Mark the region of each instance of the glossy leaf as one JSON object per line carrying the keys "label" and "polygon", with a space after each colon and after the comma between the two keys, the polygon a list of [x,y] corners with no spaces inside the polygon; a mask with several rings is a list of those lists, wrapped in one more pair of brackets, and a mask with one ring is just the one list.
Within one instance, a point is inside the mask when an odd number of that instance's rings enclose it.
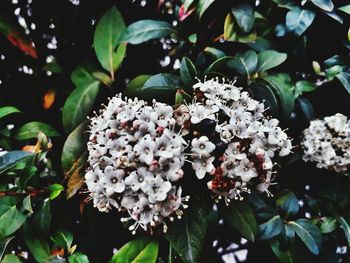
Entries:
{"label": "glossy leaf", "polygon": [[55,234],[55,235],[51,237],[51,239],[55,244],[56,245],[63,248],[67,248],[67,249],[71,247],[73,240],[73,234],[68,231],[60,231],[56,233]]}
{"label": "glossy leaf", "polygon": [[272,90],[268,85],[263,85],[256,83],[255,83],[249,87],[254,95],[254,98],[260,101],[264,101],[265,107],[270,109],[269,110],[272,115],[277,116],[278,114],[278,101],[275,94]]}
{"label": "glossy leaf", "polygon": [[247,77],[245,78],[250,79],[252,73],[254,73],[257,65],[258,58],[256,52],[252,51],[247,51],[247,52],[236,57],[232,60],[228,62],[228,66],[234,70],[236,72],[241,75]]}
{"label": "glossy leaf", "polygon": [[319,255],[322,238],[320,230],[309,220],[305,219],[297,219],[299,220],[287,222],[289,223],[288,224],[292,226],[296,233],[299,237],[313,254]]}
{"label": "glossy leaf", "polygon": [[31,213],[33,213],[34,212],[32,207],[31,200],[31,196],[30,195],[26,196],[23,200],[23,205],[24,209]]}
{"label": "glossy leaf", "polygon": [[316,85],[314,83],[307,81],[297,81],[295,85],[295,96],[297,97],[303,93],[306,92],[311,92],[315,90],[316,89]]}
{"label": "glossy leaf", "polygon": [[110,263],[139,263],[144,262],[155,263],[157,259],[158,251],[158,243],[155,239],[147,238],[139,238],[131,241],[126,244],[114,255],[110,261]]}
{"label": "glossy leaf", "polygon": [[110,72],[111,76],[114,76],[114,72],[120,64],[120,58],[116,59],[115,50],[117,46],[119,40],[125,29],[125,24],[122,16],[116,7],[113,7],[106,11],[101,18],[97,24],[94,36],[94,46],[97,57],[103,68]]}
{"label": "glossy leaf", "polygon": [[22,261],[21,262],[20,258],[13,254],[7,254],[1,262],[2,263],[21,263]]}
{"label": "glossy leaf", "polygon": [[50,227],[51,223],[51,207],[50,202],[47,198],[41,205],[38,210],[33,215],[33,222],[34,222],[37,229],[41,231],[42,234],[48,234],[49,232]]}
{"label": "glossy leaf", "polygon": [[125,88],[124,93],[128,96],[136,96],[143,93],[140,92],[142,88],[145,83],[151,76],[152,75],[140,75],[132,79],[126,86],[126,90]]}
{"label": "glossy leaf", "polygon": [[343,229],[345,236],[348,242],[349,247],[350,245],[350,225],[349,220],[348,220],[343,217],[339,217],[338,220],[339,223],[341,228]]}
{"label": "glossy leaf", "polygon": [[198,262],[201,251],[204,245],[207,228],[207,212],[204,204],[196,200],[194,200],[190,205],[190,207],[180,222],[175,223],[170,226],[168,232],[165,236],[169,241],[171,245],[179,256],[185,263],[189,263]]}
{"label": "glossy leaf", "polygon": [[333,2],[331,1],[333,0],[311,0],[312,3],[325,11],[330,12],[333,10],[334,6]]}
{"label": "glossy leaf", "polygon": [[205,74],[211,72],[219,72],[220,68],[225,66],[229,62],[236,58],[229,56],[225,56],[216,60],[208,66],[206,70],[205,69]]}
{"label": "glossy leaf", "polygon": [[330,233],[334,231],[337,227],[337,222],[336,218],[332,217],[327,217],[325,218],[321,218],[320,231],[324,234]]}
{"label": "glossy leaf", "polygon": [[89,263],[89,259],[88,258],[85,254],[80,253],[76,253],[74,254],[69,256],[68,258],[68,262],[71,263]]}
{"label": "glossy leaf", "polygon": [[13,167],[14,166],[18,163],[34,156],[32,153],[23,151],[16,150],[7,153],[1,156],[0,157],[0,174]]}
{"label": "glossy leaf", "polygon": [[180,74],[182,82],[186,85],[192,87],[195,82],[195,78],[196,78],[198,74],[196,69],[194,65],[190,59],[186,57],[184,57],[181,62],[180,67]]}
{"label": "glossy leaf", "polygon": [[48,242],[42,237],[35,232],[34,233],[34,228],[30,225],[29,224],[25,224],[24,229],[24,236],[25,242],[30,251],[34,258],[37,262],[42,263],[47,262],[47,259],[51,256]]}
{"label": "glossy leaf", "polygon": [[305,116],[308,120],[312,120],[314,117],[314,109],[311,103],[307,98],[303,97],[298,97],[298,101],[301,109]]}
{"label": "glossy leaf", "polygon": [[52,200],[58,197],[60,194],[64,189],[64,187],[60,184],[53,184],[48,187],[48,188],[50,192],[50,193],[49,197],[51,201]]}
{"label": "glossy leaf", "polygon": [[141,90],[143,91],[146,90],[155,90],[153,91],[160,90],[170,90],[174,91],[181,88],[182,87],[181,82],[181,78],[176,75],[171,74],[167,73],[160,73],[149,78],[144,84]]}
{"label": "glossy leaf", "polygon": [[350,73],[348,72],[343,71],[339,73],[336,76],[336,77],[342,84],[348,93],[350,94]]}
{"label": "glossy leaf", "polygon": [[280,217],[281,216],[277,215],[275,216],[266,222],[260,225],[259,226],[259,238],[262,240],[267,240],[272,239],[272,238],[277,236],[282,232],[283,228],[283,222]]}
{"label": "glossy leaf", "polygon": [[272,240],[270,243],[271,248],[273,252],[278,259],[280,263],[297,263],[294,258],[291,252],[287,250],[280,250],[280,244],[278,240]]}
{"label": "glossy leaf", "polygon": [[350,4],[348,5],[347,5],[337,8],[340,10],[348,14],[350,14]]}
{"label": "glossy leaf", "polygon": [[224,38],[225,40],[229,40],[234,34],[234,21],[233,16],[230,12],[226,17],[225,19],[224,26]]}
{"label": "glossy leaf", "polygon": [[14,237],[14,236],[6,238],[5,238],[0,241],[0,261],[3,257],[7,247],[11,241]]}
{"label": "glossy leaf", "polygon": [[0,110],[0,119],[5,117],[11,114],[17,113],[21,113],[21,111],[15,107],[11,106],[4,106],[6,107],[1,107]]}
{"label": "glossy leaf", "polygon": [[214,3],[215,0],[199,0],[197,4],[197,9],[199,13],[199,16],[202,17],[202,16],[205,12],[210,6],[210,5]]}
{"label": "glossy leaf", "polygon": [[299,205],[298,200],[294,193],[292,192],[288,192],[284,194],[276,200],[276,205],[284,212],[286,217],[294,216],[299,210]]}
{"label": "glossy leaf", "polygon": [[275,67],[279,66],[281,64],[287,59],[287,55],[285,53],[281,53],[273,50],[266,50],[268,51],[263,51],[258,54],[258,58],[257,67],[256,71],[261,72],[263,72]]}
{"label": "glossy leaf", "polygon": [[245,3],[242,4],[236,7],[232,8],[232,13],[234,16],[239,27],[245,32],[249,32],[252,28],[254,25],[255,17],[253,8],[249,4]]}
{"label": "glossy leaf", "polygon": [[77,87],[73,91],[69,96],[66,101],[63,108],[63,112],[62,119],[64,128],[67,133],[72,131],[80,124],[84,121],[91,112],[97,95],[99,90],[100,82],[94,78],[90,72],[84,67],[80,66],[72,74],[72,80]]}
{"label": "glossy leaf", "polygon": [[257,223],[253,212],[250,207],[248,202],[240,202],[236,201],[231,203],[228,207],[225,208],[224,213],[224,218],[228,225],[237,231],[242,234],[242,236],[252,242],[256,241],[255,240],[255,236],[257,232]]}
{"label": "glossy leaf", "polygon": [[30,122],[20,127],[16,132],[14,136],[17,140],[26,140],[36,138],[40,132],[44,133],[47,137],[57,137],[61,136],[59,132],[50,125],[45,123],[34,121],[35,122]]}
{"label": "glossy leaf", "polygon": [[11,206],[0,204],[0,239],[2,239],[12,234],[23,225],[27,218],[25,215],[18,211],[18,210],[15,206]]}
{"label": "glossy leaf", "polygon": [[140,44],[149,40],[168,36],[170,34],[176,32],[174,28],[168,22],[156,20],[140,20],[135,22],[128,26],[125,32],[122,36],[120,41],[124,41],[133,44]]}
{"label": "glossy leaf", "polygon": [[303,34],[312,23],[315,17],[315,13],[313,11],[302,9],[295,7],[287,13],[286,18],[286,25],[289,31],[293,32],[294,33],[299,36]]}

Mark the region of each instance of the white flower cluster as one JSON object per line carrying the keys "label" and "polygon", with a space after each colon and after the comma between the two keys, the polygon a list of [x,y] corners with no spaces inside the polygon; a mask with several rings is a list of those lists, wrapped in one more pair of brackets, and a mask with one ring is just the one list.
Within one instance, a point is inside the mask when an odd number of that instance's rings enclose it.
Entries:
{"label": "white flower cluster", "polygon": [[163,225],[163,230],[167,230],[165,218],[173,219],[173,214],[180,218],[183,212],[181,208],[188,207],[183,202],[188,200],[188,197],[182,197],[182,189],[173,184],[182,177],[184,173],[182,169],[185,159],[184,151],[186,147],[186,142],[178,133],[172,107],[162,103],[154,102],[150,106],[144,101],[136,99],[122,99],[121,94],[110,100],[108,105],[95,117],[91,119],[88,147],[89,155],[88,161],[90,167],[85,175],[86,183],[95,207],[101,211],[108,212],[112,207],[129,212],[129,217],[122,218],[122,222],[132,220],[132,224],[129,228],[134,234],[139,226],[146,230],[152,231],[153,226]]}
{"label": "white flower cluster", "polygon": [[304,150],[303,160],[308,161],[315,162],[318,168],[325,168],[340,173],[348,171],[350,168],[350,121],[342,114],[338,113],[330,117],[326,117],[322,120],[317,120],[311,121],[310,125],[304,132],[304,137],[302,143]]}
{"label": "white flower cluster", "polygon": [[268,188],[273,180],[273,160],[276,154],[281,157],[289,154],[292,147],[291,141],[286,134],[278,125],[278,120],[265,117],[263,104],[251,98],[248,93],[236,87],[231,83],[221,82],[217,78],[194,84],[195,101],[191,104],[180,106],[176,111],[175,118],[178,124],[183,126],[183,134],[189,134],[191,141],[191,148],[192,166],[199,180],[209,174],[213,177],[208,183],[208,188],[217,194],[218,199],[225,198],[226,203],[233,199],[243,199],[241,192],[250,192],[250,189],[254,188],[261,192],[265,192],[270,195]]}

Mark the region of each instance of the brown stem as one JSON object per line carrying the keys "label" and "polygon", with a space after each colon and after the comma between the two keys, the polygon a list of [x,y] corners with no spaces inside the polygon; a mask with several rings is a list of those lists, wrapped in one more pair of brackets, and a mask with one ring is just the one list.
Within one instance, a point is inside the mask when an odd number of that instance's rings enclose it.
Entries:
{"label": "brown stem", "polygon": [[48,193],[50,191],[47,189],[42,189],[38,190],[29,190],[24,192],[6,191],[1,191],[0,193],[0,197],[9,196],[20,196],[24,195],[37,196]]}

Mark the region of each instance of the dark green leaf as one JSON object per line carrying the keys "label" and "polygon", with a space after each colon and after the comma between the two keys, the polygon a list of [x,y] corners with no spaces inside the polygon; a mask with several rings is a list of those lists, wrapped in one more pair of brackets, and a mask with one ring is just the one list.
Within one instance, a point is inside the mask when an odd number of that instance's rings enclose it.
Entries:
{"label": "dark green leaf", "polygon": [[59,196],[60,194],[64,189],[64,187],[60,184],[53,184],[48,187],[49,191],[50,189],[50,193],[49,197],[51,201],[52,200]]}
{"label": "dark green leaf", "polygon": [[234,71],[250,80],[250,78],[252,73],[254,73],[257,65],[258,58],[256,52],[252,51],[247,51],[247,52],[243,54],[236,57],[232,60],[228,62],[228,66],[234,70]]}
{"label": "dark green leaf", "polygon": [[276,200],[276,205],[284,212],[286,217],[294,216],[299,210],[299,205],[298,200],[294,193],[292,192],[288,192],[284,194]]}
{"label": "dark green leaf", "polygon": [[287,250],[280,251],[280,245],[278,240],[272,240],[270,243],[271,248],[273,252],[278,259],[280,263],[297,263],[294,259],[294,258],[291,252]]}
{"label": "dark green leaf", "polygon": [[294,33],[299,36],[303,34],[306,30],[312,23],[315,17],[315,13],[314,12],[309,10],[301,9],[299,7],[295,7],[287,13],[286,20],[286,25],[289,31],[293,32]]}
{"label": "dark green leaf", "polygon": [[14,206],[10,206],[1,204],[0,207],[0,239],[2,239],[14,233],[17,229],[21,227],[26,220],[27,218],[25,215],[18,211],[18,209]]}
{"label": "dark green leaf", "polygon": [[276,67],[281,64],[287,59],[287,55],[284,53],[280,53],[276,51],[272,50],[266,50],[268,51],[263,51],[258,54],[258,62],[256,71],[261,72],[263,72],[272,68]]}
{"label": "dark green leaf", "polygon": [[309,220],[305,219],[297,219],[299,220],[287,222],[289,223],[288,224],[292,226],[296,233],[299,237],[313,254],[319,254],[322,237],[320,230]]}
{"label": "dark green leaf", "polygon": [[55,244],[56,245],[62,248],[64,248],[68,249],[71,247],[73,240],[73,234],[68,231],[60,231],[55,234],[55,235],[51,237],[51,239]]}
{"label": "dark green leaf", "polygon": [[160,73],[149,78],[144,84],[141,90],[143,91],[146,90],[155,90],[153,91],[160,90],[170,90],[174,91],[180,89],[181,89],[181,80],[179,76],[167,73]]}
{"label": "dark green leaf", "polygon": [[51,212],[50,203],[48,199],[46,199],[42,204],[38,211],[37,212],[33,214],[33,219],[35,223],[36,228],[41,231],[42,234],[48,234],[49,232],[50,227],[51,223]]}
{"label": "dark green leaf", "polygon": [[235,18],[237,23],[241,29],[245,32],[249,32],[252,28],[254,25],[255,17],[253,8],[248,4],[246,3],[244,3],[236,7],[232,8],[232,12]]}
{"label": "dark green leaf", "polygon": [[68,262],[71,263],[89,263],[89,259],[88,258],[85,254],[80,253],[76,253],[74,254],[70,256],[69,255]]}
{"label": "dark green leaf", "polygon": [[155,263],[157,259],[158,251],[158,243],[156,240],[149,238],[139,238],[125,244],[112,258],[109,263],[133,263],[144,262]]}
{"label": "dark green leaf", "polygon": [[123,18],[117,8],[113,6],[113,7],[106,11],[101,18],[97,24],[94,36],[94,46],[97,57],[103,68],[110,72],[111,76],[114,76],[114,72],[118,66],[116,63],[117,61],[114,57],[116,47],[121,36],[125,30],[125,26]]}
{"label": "dark green leaf", "polygon": [[253,212],[250,207],[248,202],[241,202],[235,201],[225,208],[224,213],[224,218],[229,225],[237,231],[242,234],[242,236],[252,242],[256,241],[255,240],[255,236],[257,231],[257,223]]}
{"label": "dark green leaf", "polygon": [[47,259],[51,256],[48,242],[42,237],[36,233],[34,232],[34,228],[30,225],[29,224],[25,224],[24,229],[24,236],[26,244],[28,247],[33,256],[37,262],[42,263],[47,262]]}
{"label": "dark green leaf", "polygon": [[126,89],[124,91],[125,95],[130,96],[137,96],[140,94],[142,94],[141,90],[146,81],[152,76],[150,75],[139,75],[133,79],[126,85]]}
{"label": "dark green leaf", "polygon": [[286,246],[287,244],[288,248],[294,241],[295,237],[295,232],[293,228],[289,225],[288,224],[284,224],[284,236],[283,240]]}
{"label": "dark green leaf", "polygon": [[316,89],[316,85],[314,83],[307,81],[297,81],[295,85],[295,96],[297,97],[303,93],[304,92],[311,92],[315,90]]}
{"label": "dark green leaf", "polygon": [[10,237],[9,237],[1,240],[0,243],[0,260],[2,259],[8,245],[14,237],[14,236]]}
{"label": "dark green leaf", "polygon": [[124,34],[122,35],[121,40],[127,42],[131,44],[139,44],[145,42],[149,40],[168,36],[170,34],[176,32],[175,30],[168,22],[156,20],[140,20],[135,22],[128,26]]}
{"label": "dark green leaf", "polygon": [[197,4],[197,9],[199,13],[200,18],[201,17],[214,1],[215,0],[199,0],[199,2]]}
{"label": "dark green leaf", "polygon": [[303,97],[298,97],[298,101],[301,109],[305,116],[308,120],[312,120],[314,117],[314,109],[311,103],[307,98]]}
{"label": "dark green leaf", "polygon": [[0,119],[5,117],[11,114],[17,113],[21,113],[21,111],[15,107],[11,106],[4,106],[6,107],[1,107],[0,110]]}
{"label": "dark green leaf", "polygon": [[290,78],[288,75],[284,74],[278,74],[276,75],[272,75],[264,77],[264,80],[266,80],[270,86],[276,93],[278,95],[282,105],[283,112],[285,119],[289,119],[290,115],[294,108],[295,98],[294,99],[294,94],[292,92],[292,86],[290,82]]}
{"label": "dark green leaf", "polygon": [[95,100],[99,90],[100,82],[95,79],[86,69],[80,66],[72,74],[72,80],[75,84],[77,86],[69,96],[66,101],[63,108],[63,113],[62,118],[64,127],[66,132],[69,133],[85,120],[90,113],[94,104]]}
{"label": "dark green leaf", "polygon": [[311,0],[313,4],[324,10],[328,12],[331,12],[333,10],[334,6],[333,2],[330,0]]}
{"label": "dark green leaf", "polygon": [[229,56],[225,56],[216,60],[207,67],[204,73],[206,74],[210,72],[219,72],[219,70],[220,68],[225,66],[230,61],[234,60],[236,58]]}
{"label": "dark green leaf", "polygon": [[336,77],[342,84],[349,94],[350,94],[350,73],[348,72],[343,71],[339,73],[336,76]]}
{"label": "dark green leaf", "polygon": [[196,78],[198,74],[196,69],[194,65],[191,60],[186,57],[184,57],[181,62],[180,69],[180,74],[182,82],[186,85],[190,87],[192,87],[195,82],[195,78]]}
{"label": "dark green leaf", "polygon": [[347,5],[337,8],[340,10],[348,14],[350,14],[350,4],[348,5]]}
{"label": "dark green leaf", "polygon": [[168,232],[165,236],[169,241],[175,251],[185,263],[189,263],[198,262],[200,254],[205,242],[205,238],[207,230],[207,211],[203,203],[198,200],[191,200],[194,201],[190,203],[190,208],[186,212],[184,216],[180,222],[175,223],[170,226]]}
{"label": "dark green leaf", "polygon": [[268,221],[261,225],[259,225],[259,238],[262,240],[268,240],[278,235],[282,232],[283,228],[283,222],[278,214]]}
{"label": "dark green leaf", "polygon": [[350,247],[350,226],[348,222],[348,220],[347,220],[343,217],[339,217],[338,220],[339,223],[341,228],[343,229],[344,233]]}
{"label": "dark green leaf", "polygon": [[17,164],[18,163],[34,156],[32,153],[24,151],[16,150],[7,153],[1,156],[0,157],[0,174],[11,168]]}
{"label": "dark green leaf", "polygon": [[51,126],[45,123],[34,121],[35,122],[31,122],[27,123],[19,128],[14,135],[17,140],[26,140],[34,138],[36,138],[39,133],[41,132],[45,134],[46,136],[51,137],[56,137],[60,136],[60,133],[55,129]]}

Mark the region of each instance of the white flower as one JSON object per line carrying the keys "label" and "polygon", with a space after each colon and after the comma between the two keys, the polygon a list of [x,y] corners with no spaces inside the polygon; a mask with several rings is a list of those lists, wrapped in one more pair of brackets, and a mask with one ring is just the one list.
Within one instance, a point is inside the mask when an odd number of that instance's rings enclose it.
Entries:
{"label": "white flower", "polygon": [[134,146],[134,150],[135,152],[139,157],[140,161],[141,161],[149,165],[152,161],[154,156],[154,150],[155,152],[157,146],[154,140],[153,140],[149,134],[147,134]]}
{"label": "white flower", "polygon": [[164,181],[161,177],[161,176],[158,175],[154,177],[147,177],[145,178],[145,182],[141,187],[142,191],[148,195],[148,199],[150,203],[154,203],[157,201],[163,201],[167,198],[167,194],[171,188],[172,184],[168,181]]}
{"label": "white flower", "polygon": [[201,157],[203,158],[194,159],[192,165],[198,179],[203,179],[206,173],[213,173],[215,170],[215,168],[213,164],[215,157],[211,157],[207,158],[205,157]]}
{"label": "white flower", "polygon": [[191,143],[192,147],[192,152],[196,154],[200,157],[205,157],[209,156],[211,152],[215,149],[215,145],[211,142],[210,142],[208,137],[206,136],[202,136],[199,138],[194,138]]}
{"label": "white flower", "polygon": [[255,168],[253,163],[248,159],[244,159],[242,160],[241,160],[238,166],[234,169],[234,173],[235,175],[240,177],[243,182],[248,182],[253,178],[258,176],[258,174]]}
{"label": "white flower", "polygon": [[123,178],[124,180],[125,171],[121,169],[119,169],[115,170],[112,166],[107,166],[104,170],[104,176],[100,178],[100,183],[106,188],[106,192],[109,196],[115,193],[120,193],[124,191],[125,189],[125,184]]}

